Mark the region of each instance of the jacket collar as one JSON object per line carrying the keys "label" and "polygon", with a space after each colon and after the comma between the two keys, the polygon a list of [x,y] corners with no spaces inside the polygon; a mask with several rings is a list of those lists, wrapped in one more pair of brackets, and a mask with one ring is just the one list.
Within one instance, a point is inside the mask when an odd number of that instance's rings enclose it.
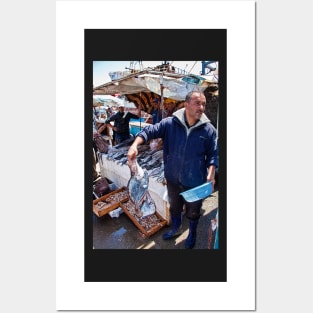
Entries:
{"label": "jacket collar", "polygon": [[[182,108],[173,113],[173,117],[174,116],[187,128],[188,128],[186,123],[185,120],[184,113],[185,115],[185,108]],[[204,124],[210,123],[210,121],[207,116],[203,113],[200,119],[196,124],[189,128],[197,127]]]}

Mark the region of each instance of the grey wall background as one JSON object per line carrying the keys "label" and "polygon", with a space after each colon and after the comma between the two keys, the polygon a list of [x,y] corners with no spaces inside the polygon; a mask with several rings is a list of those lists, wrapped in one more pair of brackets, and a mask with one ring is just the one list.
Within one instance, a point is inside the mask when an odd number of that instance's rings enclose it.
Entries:
{"label": "grey wall background", "polygon": [[[257,197],[257,312],[312,312],[311,291],[312,276],[311,231],[312,210],[311,183],[312,170],[311,125],[312,43],[310,30],[312,29],[311,5],[309,1],[291,1],[263,0],[257,1],[256,20],[256,38],[257,42],[256,69],[257,95],[256,103],[257,159],[256,177]],[[2,2],[1,7],[1,95],[1,140],[2,146],[1,161],[1,245],[2,251],[0,272],[2,292],[0,307],[3,312],[21,312],[46,313],[55,312],[55,113],[55,1],[31,1]]]}

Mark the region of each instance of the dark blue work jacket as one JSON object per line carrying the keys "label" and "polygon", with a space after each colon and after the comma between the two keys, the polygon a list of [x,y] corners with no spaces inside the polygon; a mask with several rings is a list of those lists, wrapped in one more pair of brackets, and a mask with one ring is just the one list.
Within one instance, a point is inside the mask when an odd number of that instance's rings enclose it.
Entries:
{"label": "dark blue work jacket", "polygon": [[185,121],[184,114],[184,108],[175,112],[172,117],[165,118],[159,123],[147,126],[136,135],[141,137],[146,141],[157,138],[162,138],[163,142],[164,173],[166,180],[176,184],[181,184],[187,187],[195,187],[206,182],[209,166],[213,165],[217,167],[217,139],[216,130],[204,113],[200,119],[193,127],[188,127]]}

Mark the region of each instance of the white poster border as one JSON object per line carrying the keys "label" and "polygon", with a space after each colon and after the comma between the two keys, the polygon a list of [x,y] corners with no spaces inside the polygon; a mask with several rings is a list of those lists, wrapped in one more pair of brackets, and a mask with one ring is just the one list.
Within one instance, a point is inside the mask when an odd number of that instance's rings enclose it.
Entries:
{"label": "white poster border", "polygon": [[[56,1],[56,164],[57,168],[56,177],[56,310],[241,310],[255,310],[256,300],[255,253],[256,249],[255,230],[255,62],[255,1]],[[84,172],[84,83],[84,31],[86,29],[123,28],[190,28],[227,29],[227,282],[187,283],[177,282],[158,283],[152,282],[144,283],[136,282],[126,283],[84,282]],[[69,122],[75,119],[75,136],[71,136],[71,149],[68,142]],[[69,191],[67,182],[64,178],[70,172],[76,174]],[[193,44],[187,38],[182,44]],[[187,301],[194,298],[198,301]]]}

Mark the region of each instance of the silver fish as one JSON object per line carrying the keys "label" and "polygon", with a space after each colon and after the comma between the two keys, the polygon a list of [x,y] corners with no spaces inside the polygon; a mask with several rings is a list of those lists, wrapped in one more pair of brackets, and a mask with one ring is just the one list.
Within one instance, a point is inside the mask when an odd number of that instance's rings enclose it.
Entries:
{"label": "silver fish", "polygon": [[141,207],[142,218],[143,217],[144,217],[155,213],[156,209],[156,206],[148,191],[147,191],[145,195],[143,203]]}
{"label": "silver fish", "polygon": [[148,189],[149,177],[148,172],[140,167],[137,161],[138,160],[135,160],[130,162],[128,161],[127,163],[130,169],[131,175],[130,179],[129,179],[127,187],[129,192],[130,200],[134,203],[136,212],[139,212],[146,193]]}

